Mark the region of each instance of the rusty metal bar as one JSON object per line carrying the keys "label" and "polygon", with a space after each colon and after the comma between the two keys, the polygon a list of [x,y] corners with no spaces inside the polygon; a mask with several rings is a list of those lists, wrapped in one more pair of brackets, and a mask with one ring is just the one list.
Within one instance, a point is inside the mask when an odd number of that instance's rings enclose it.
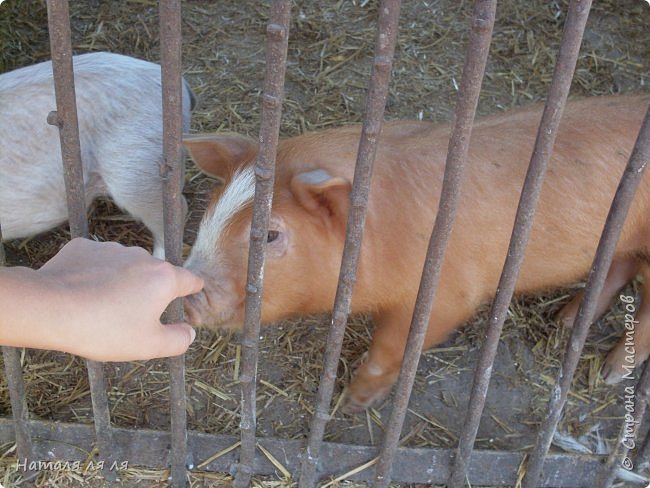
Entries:
{"label": "rusty metal bar", "polygon": [[[87,425],[55,422],[29,421],[29,427],[33,434],[35,454],[38,459],[79,461],[82,466],[93,443],[93,428]],[[168,465],[170,432],[144,429],[127,429],[115,427],[114,432],[116,459],[128,461],[128,466],[146,466],[153,469],[165,469]],[[394,468],[394,481],[401,483],[425,483],[429,485],[445,485],[453,453],[452,449],[410,448],[398,450]],[[542,479],[542,485],[560,488],[582,488],[595,485],[605,456],[556,453],[549,455],[546,462],[551,474]],[[488,450],[477,450],[471,460],[470,472],[477,486],[517,486],[517,469],[524,459],[525,453]],[[188,435],[188,446],[197,462],[197,470],[203,472],[227,472],[238,456],[237,448],[215,458],[214,454],[235,446],[239,438],[231,435],[214,435],[190,431]],[[378,448],[371,446],[358,446],[325,442],[322,447],[321,472],[324,477],[337,477],[374,459]],[[298,474],[304,445],[302,440],[259,438],[259,444],[269,451],[294,478]],[[278,468],[259,450],[255,460],[255,474],[277,478]],[[6,444],[14,441],[14,421],[0,418],[0,443]],[[346,478],[353,481],[371,481],[372,470],[364,469]],[[23,465],[16,466],[22,473]],[[121,460],[117,465],[118,469],[123,465]],[[435,465],[440,469],[430,469]]]}
{"label": "rusty metal bar", "polygon": [[24,380],[22,374],[22,369],[19,350],[16,348],[3,346],[2,350],[6,376],[15,428],[16,442],[16,454],[18,459],[34,459],[33,454],[32,441],[27,422],[29,418],[29,414],[26,397]]}
{"label": "rusty metal bar", "polygon": [[559,371],[543,424],[539,432],[535,448],[530,457],[523,483],[523,488],[532,488],[536,486],[542,472],[545,458],[562,412],[589,328],[594,316],[598,297],[600,296],[628,210],[637,187],[643,175],[644,170],[650,159],[650,107],[649,107],[627,166],[618,187],[603,230],[591,271],[586,284],[585,293],[577,314],[563,361]]}
{"label": "rusty metal bar", "polygon": [[639,453],[637,454],[636,459],[636,469],[640,472],[647,470],[650,465],[650,432],[648,432]]}
{"label": "rusty metal bar", "polygon": [[375,488],[388,487],[401,432],[418,364],[427,330],[445,253],[460,198],[460,192],[473,124],[491,41],[496,11],[496,0],[477,0],[474,5],[467,54],[464,65],[460,89],[458,94],[453,127],[449,142],[443,182],[437,215],[430,239],[405,351],[391,411],[375,473]]}
{"label": "rusty metal bar", "polygon": [[355,169],[345,241],[331,324],[328,335],[323,368],[308,440],[299,481],[300,488],[312,487],[316,480],[321,448],[326,423],[330,418],[329,411],[347,318],[349,314],[353,287],[355,283],[371,178],[377,147],[378,139],[381,131],[397,35],[401,2],[397,0],[381,0],[379,8],[379,16],[374,59],[366,105],[366,109]]}
{"label": "rusty metal bar", "polygon": [[57,111],[49,114],[47,119],[49,124],[58,126],[60,133],[60,142],[63,162],[70,232],[73,237],[88,237],[88,227],[79,136],[77,111],[74,84],[71,37],[68,1],[47,0],[48,20]]}
{"label": "rusty metal bar", "polygon": [[255,165],[256,184],[250,238],[246,292],[244,332],[242,342],[242,371],[240,375],[242,406],[240,426],[241,432],[241,451],[233,488],[248,488],[253,471],[256,452],[256,389],[259,331],[260,327],[263,286],[263,271],[265,260],[265,251],[272,203],[276,155],[282,111],[291,7],[291,0],[273,0],[267,30],[266,72],[262,100],[262,114],[257,161]]}
{"label": "rusty metal bar", "polygon": [[[161,79],[163,118],[163,156],[160,171],[163,181],[163,212],[165,259],[175,265],[182,265],[182,239],[183,233],[182,188],[183,184],[182,131],[181,21],[181,9],[180,0],[163,0],[159,3],[161,55]],[[186,485],[186,466],[192,462],[187,457],[187,438],[185,372],[185,362],[184,355],[168,358],[170,381],[171,452],[170,457],[172,486],[179,488]],[[165,323],[176,323],[183,320],[183,311],[182,298],[177,298],[168,307],[165,313]]]}
{"label": "rusty metal bar", "polygon": [[[602,488],[610,488],[617,476],[619,469],[632,470],[634,467],[632,462],[627,456],[630,450],[635,448],[638,432],[647,408],[650,391],[650,362],[646,362],[642,375],[636,386],[635,391],[628,395],[626,390],[625,405],[626,414],[619,433],[616,444],[607,460],[607,462],[603,469],[603,474],[600,478],[600,482],[598,486]],[[630,413],[627,407],[631,404],[634,413]]]}
{"label": "rusty metal bar", "polygon": [[[22,368],[19,351],[17,348],[3,346],[2,351],[5,370],[15,428],[16,448],[16,454],[18,459],[33,459],[32,438],[27,423],[29,417],[29,413],[26,398],[24,380],[22,374]],[[2,232],[0,227],[0,268],[6,265],[4,247],[2,244]]]}
{"label": "rusty metal bar", "polygon": [[[88,237],[88,227],[83,176],[74,81],[70,22],[68,0],[47,0],[48,23],[57,111],[48,115],[48,123],[58,126],[59,130],[71,237]],[[112,459],[112,435],[110,423],[110,414],[102,364],[98,362],[86,360],[88,372],[97,444],[100,458],[104,460],[106,468],[103,473],[108,480],[115,480],[115,472],[109,469]]]}
{"label": "rusty metal bar", "polygon": [[477,364],[466,418],[461,436],[449,486],[455,488],[464,486],[469,461],[478,430],[484,406],[500,336],[523,260],[542,186],[569,91],[591,2],[592,1],[573,1],[570,6],[561,44],[548,97],[538,131],[534,148],[521,195],[506,259],[489,316],[488,330]]}

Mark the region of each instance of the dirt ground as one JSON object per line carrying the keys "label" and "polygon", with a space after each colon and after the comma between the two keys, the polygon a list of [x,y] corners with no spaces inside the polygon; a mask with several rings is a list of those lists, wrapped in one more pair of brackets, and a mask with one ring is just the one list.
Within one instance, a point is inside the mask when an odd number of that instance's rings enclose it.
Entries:
{"label": "dirt ground", "polygon": [[[287,135],[361,120],[374,40],[377,2],[364,0],[329,2],[294,1],[282,133]],[[259,100],[264,68],[264,34],[268,3],[246,0],[239,2],[190,0],[183,2],[183,71],[199,101],[192,120],[192,132],[231,130],[255,136],[259,128]],[[575,289],[540,296],[519,298],[511,304],[477,441],[477,448],[519,450],[531,447],[557,373],[568,331],[560,329],[553,316]],[[403,2],[400,34],[386,114],[387,119],[420,118],[441,121],[450,120],[462,66],[471,2],[432,0]],[[552,66],[565,18],[567,1],[509,1],[500,2],[492,47],[479,108],[481,115],[543,100],[552,76]],[[329,318],[309,317],[264,328],[260,344],[258,435],[297,439],[306,437],[319,377]],[[410,447],[455,447],[463,423],[476,360],[487,322],[485,306],[469,324],[445,343],[423,354],[402,435]],[[650,6],[641,0],[597,1],[591,12],[571,97],[650,90]],[[606,354],[621,333],[624,315],[618,303],[607,316],[593,326],[559,430],[593,452],[603,440],[612,448],[623,413],[622,386],[608,388],[597,375]],[[240,347],[236,338],[203,330],[187,355],[188,428],[209,433],[238,434],[239,412],[237,376]],[[74,52],[107,50],[159,61],[157,2],[146,0],[114,2],[86,1],[71,2]],[[33,418],[91,423],[92,419],[86,373],[81,360],[59,353],[26,351],[24,363],[29,407]],[[112,421],[122,427],[168,429],[167,367],[162,360],[106,365]],[[0,73],[49,58],[45,3],[37,0],[8,0],[0,6]],[[125,216],[108,200],[100,200],[90,209],[91,233],[98,239],[151,247],[151,237],[142,225]],[[388,401],[362,415],[349,416],[336,412],[325,437],[335,442],[377,445],[391,408]],[[70,238],[66,226],[35,238],[5,243],[9,265],[40,266]],[[368,346],[373,326],[365,317],[351,317],[345,340],[334,402],[338,401],[355,361]],[[189,161],[185,191],[191,210],[185,234],[186,252],[194,239],[197,225],[213,181],[197,173]],[[140,486],[164,484],[167,475],[134,471],[129,481]],[[77,486],[63,474],[59,478],[43,475],[37,486]],[[0,416],[11,416],[6,384],[0,380]],[[227,475],[215,480],[195,478],[197,486],[225,486]],[[258,486],[284,486],[278,480],[256,480]],[[16,480],[5,468],[0,482]],[[86,479],[88,487],[102,482]]]}

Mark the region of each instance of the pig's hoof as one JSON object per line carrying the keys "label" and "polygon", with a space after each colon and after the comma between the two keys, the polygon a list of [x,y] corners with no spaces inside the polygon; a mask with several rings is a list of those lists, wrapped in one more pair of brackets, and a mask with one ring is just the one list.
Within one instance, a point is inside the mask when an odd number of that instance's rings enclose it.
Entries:
{"label": "pig's hoof", "polygon": [[632,356],[625,350],[629,348],[623,342],[619,342],[609,353],[601,370],[601,375],[605,383],[612,385],[620,382],[625,379],[632,379],[634,368],[642,364],[647,360],[648,356],[647,352],[637,347]]}
{"label": "pig's hoof", "polygon": [[558,315],[556,318],[558,321],[561,327],[564,328],[568,329],[572,328],[575,320],[575,315],[567,316]]}
{"label": "pig's hoof", "polygon": [[353,362],[350,366],[353,371],[355,371],[359,369],[362,365],[366,363],[368,355],[368,351],[366,351]]}
{"label": "pig's hoof", "polygon": [[343,406],[341,407],[341,411],[345,414],[351,415],[355,415],[363,412],[367,407],[367,405],[361,404],[354,400],[349,397],[347,397],[344,402]]}
{"label": "pig's hoof", "polygon": [[613,366],[607,362],[601,367],[601,376],[606,384],[611,385],[617,384],[622,380],[623,376],[621,372],[614,366]]}
{"label": "pig's hoof", "polygon": [[575,320],[577,313],[577,307],[574,299],[566,305],[556,314],[555,319],[562,327],[567,328],[571,328]]}
{"label": "pig's hoof", "polygon": [[351,385],[349,390],[346,392],[346,396],[341,411],[347,414],[357,414],[362,412],[366,409],[374,404],[378,404],[387,397],[391,390],[391,386],[383,387],[376,390],[377,391],[360,393],[355,391],[354,385]]}

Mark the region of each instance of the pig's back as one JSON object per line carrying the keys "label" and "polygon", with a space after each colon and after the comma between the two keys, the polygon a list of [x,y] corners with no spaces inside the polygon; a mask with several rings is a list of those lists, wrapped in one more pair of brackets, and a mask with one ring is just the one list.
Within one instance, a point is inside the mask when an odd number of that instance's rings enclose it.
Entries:
{"label": "pig's back", "polygon": [[[518,290],[522,292],[535,291],[541,287],[552,287],[575,281],[584,277],[576,270],[589,270],[612,199],[629,157],[649,102],[650,96],[618,96],[592,98],[569,102],[563,116],[542,190],[524,263],[518,283]],[[459,225],[472,228],[475,232],[462,232],[466,248],[472,249],[464,258],[481,256],[480,263],[487,263],[489,272],[483,273],[490,295],[494,289],[504,261],[520,193],[531,156],[543,106],[515,111],[510,117],[507,113],[483,119],[477,124],[472,140],[465,195],[459,216]],[[650,197],[650,176],[646,174],[633,204],[619,248],[620,253],[634,252],[634,248],[639,245],[639,236],[631,236],[636,232],[647,232],[647,214]],[[557,271],[568,270],[565,277]]]}
{"label": "pig's back", "polygon": [[[628,159],[650,98],[646,95],[593,98],[568,102],[546,177],[518,287],[518,291],[535,291],[541,282],[550,287],[572,282],[583,277],[576,270],[588,270],[613,196]],[[519,198],[544,105],[536,105],[481,118],[474,124],[459,207],[443,271],[454,283],[464,283],[463,289],[455,291],[475,303],[492,298],[505,258]],[[371,191],[371,205],[367,227],[382,237],[381,244],[372,243],[381,260],[391,263],[393,270],[417,284],[437,209],[450,130],[449,125],[435,125],[419,122],[395,122],[385,124]],[[646,174],[627,222],[646,222],[650,198],[650,176]],[[566,276],[558,275],[557,269],[568,269]],[[628,223],[626,235],[636,230]]]}
{"label": "pig's back", "polygon": [[[74,57],[75,86],[82,154],[86,170],[92,172],[98,159],[98,154],[105,145],[119,146],[119,138],[126,137],[125,144],[132,140],[145,141],[162,132],[162,121],[160,67],[153,63],[116,54],[102,52],[82,55]],[[45,161],[54,161],[52,150],[59,151],[58,129],[45,121],[49,112],[56,109],[56,104],[51,62],[48,61],[0,75],[0,136],[9,141],[1,157],[3,162],[10,159],[14,165],[18,163],[34,171],[43,166]],[[24,154],[27,148],[31,155],[38,154],[37,160]]]}
{"label": "pig's back", "polygon": [[[106,193],[105,177],[118,181],[126,170],[132,174],[121,184],[130,186],[129,191],[148,192],[151,185],[148,181],[159,179],[157,167],[162,149],[162,111],[160,93],[160,67],[153,63],[111,53],[93,53],[74,57],[75,82],[84,178],[88,203],[95,197]],[[67,216],[58,129],[45,121],[49,112],[56,109],[51,61],[0,74],[0,138],[3,142],[3,149],[0,153],[0,223],[5,238],[21,237],[41,232],[63,221]],[[185,126],[189,125],[189,107],[185,107]]]}

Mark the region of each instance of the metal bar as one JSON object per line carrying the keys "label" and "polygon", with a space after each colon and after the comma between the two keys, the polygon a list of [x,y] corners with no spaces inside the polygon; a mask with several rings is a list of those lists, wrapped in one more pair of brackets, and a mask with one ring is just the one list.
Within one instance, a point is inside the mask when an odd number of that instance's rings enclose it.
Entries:
{"label": "metal bar", "polygon": [[[163,156],[160,171],[163,181],[163,212],[165,259],[173,265],[182,265],[182,238],[183,234],[182,187],[183,183],[182,134],[181,18],[181,7],[180,0],[162,0],[159,5],[160,21],[162,104],[163,110]],[[168,358],[170,377],[171,456],[171,485],[178,488],[186,485],[186,465],[192,461],[187,458],[187,438],[185,372],[185,360],[184,355]],[[164,319],[166,323],[176,323],[183,320],[183,312],[182,297],[173,301],[166,310]]]}
{"label": "metal bar", "polygon": [[[626,414],[620,430],[616,445],[608,457],[607,462],[603,469],[603,475],[601,476],[599,486],[603,488],[610,488],[617,476],[619,469],[633,470],[633,463],[627,456],[630,450],[635,448],[639,429],[647,408],[650,391],[650,362],[646,362],[643,373],[633,393],[627,393],[628,387],[626,387],[626,394],[625,398]],[[633,413],[628,412],[628,404],[633,409]]]}
{"label": "metal bar", "polygon": [[242,408],[240,425],[241,433],[241,451],[235,479],[233,484],[234,488],[248,488],[253,471],[256,452],[256,386],[259,336],[263,287],[263,272],[265,260],[265,250],[272,203],[276,155],[282,111],[291,7],[291,0],[273,0],[267,30],[266,72],[262,100],[262,114],[258,154],[255,166],[256,181],[254,203],[251,228],[246,290],[245,319],[242,343],[242,371],[240,375]]}
{"label": "metal bar", "polygon": [[[15,428],[16,446],[16,452],[18,459],[33,459],[33,453],[31,436],[26,422],[28,421],[29,415],[25,392],[25,386],[22,374],[22,368],[19,351],[17,348],[3,346],[2,349],[4,365]],[[4,267],[6,263],[4,247],[2,244],[2,232],[0,227],[0,267]]]}
{"label": "metal bar", "polygon": [[27,423],[29,418],[29,414],[25,392],[25,386],[22,374],[22,368],[19,350],[15,348],[3,346],[2,348],[3,358],[13,417],[16,430],[16,449],[18,459],[34,459],[33,452],[31,435]]}
{"label": "metal bar", "polygon": [[[34,436],[34,448],[37,459],[79,461],[82,467],[94,442],[92,426],[56,422],[30,421],[28,425]],[[127,429],[115,427],[114,432],[116,459],[128,461],[128,466],[145,466],[155,469],[167,469],[170,438],[170,432],[144,429]],[[394,481],[401,483],[425,483],[431,485],[443,485],[449,474],[449,467],[454,451],[450,449],[398,449],[394,469]],[[549,477],[542,479],[542,485],[566,488],[581,488],[595,484],[605,456],[558,453],[549,455],[546,462],[547,471],[558,474],[556,480]],[[517,481],[517,469],[523,461],[525,453],[488,450],[477,450],[471,460],[470,471],[478,486],[515,486]],[[235,447],[239,437],[207,434],[189,431],[189,448],[197,463],[197,470],[208,472],[227,472],[239,454]],[[374,459],[378,452],[376,447],[341,444],[324,442],[321,453],[321,472],[325,478],[338,477]],[[259,443],[294,477],[300,470],[301,454],[304,450],[304,442],[300,440],[274,439],[259,439]],[[259,450],[254,462],[255,474],[274,477],[278,475],[278,468]],[[0,443],[6,444],[14,441],[14,421],[0,418]],[[366,469],[345,478],[356,481],[370,481],[373,474],[371,469]],[[214,456],[229,448],[233,449],[216,457]],[[22,472],[23,464],[16,467]],[[121,460],[117,465],[118,469],[123,464]]]}
{"label": "metal bar", "polygon": [[641,448],[636,458],[636,468],[641,472],[646,471],[650,465],[650,432],[648,432]]}
{"label": "metal bar", "polygon": [[347,318],[349,314],[353,287],[355,282],[362,239],[371,177],[376,153],[378,139],[381,131],[397,35],[400,9],[401,4],[400,0],[382,0],[380,4],[376,44],[364,119],[355,169],[344,247],[331,324],[328,335],[323,368],[316,400],[315,412],[311,424],[309,437],[299,482],[300,488],[312,487],[316,479],[321,447],[326,424],[330,417],[329,411]]}
{"label": "metal bar", "polygon": [[[79,134],[74,82],[70,20],[67,0],[47,0],[49,32],[57,111],[48,114],[48,123],[59,127],[64,176],[66,190],[70,231],[72,237],[88,237],[88,227]],[[110,414],[102,364],[94,361],[86,360],[88,372],[96,435],[100,458],[105,460],[106,468],[103,473],[108,480],[115,480],[115,473],[110,470],[112,447],[112,436],[110,422]]]}
{"label": "metal bar", "polygon": [[475,371],[472,390],[466,418],[461,436],[449,486],[455,488],[464,486],[468,464],[476,437],[485,403],[494,361],[497,353],[498,343],[523,260],[542,186],[569,91],[590,6],[590,1],[573,1],[570,6],[562,41],[548,98],[540,124],[533,152],[520,198],[512,234],[506,259],[489,316],[488,329]]}
{"label": "metal bar", "polygon": [[89,233],[86,212],[86,206],[79,136],[77,111],[75,93],[72,54],[70,20],[67,0],[62,1],[48,0],[47,4],[49,33],[50,40],[57,111],[48,114],[48,123],[58,126],[60,133],[60,141],[63,163],[70,231],[72,237],[88,237]]}
{"label": "metal bar", "polygon": [[531,454],[523,484],[523,488],[532,488],[536,486],[541,474],[545,458],[561,415],[590,325],[593,319],[598,298],[602,290],[625,219],[633,197],[650,157],[650,107],[649,107],[634,148],[613,200],[586,285],[584,297],[578,311],[563,361],[548,406],[547,412],[538,436],[535,448]]}
{"label": "metal bar", "polygon": [[430,318],[433,302],[437,289],[444,255],[460,198],[460,192],[473,124],[491,41],[496,9],[496,0],[477,0],[474,5],[468,49],[463,71],[461,85],[458,95],[453,127],[449,142],[443,182],[437,215],[429,243],[417,298],[410,327],[408,340],[395,392],[391,414],[387,425],[375,474],[375,487],[386,487],[390,484],[398,443]]}

